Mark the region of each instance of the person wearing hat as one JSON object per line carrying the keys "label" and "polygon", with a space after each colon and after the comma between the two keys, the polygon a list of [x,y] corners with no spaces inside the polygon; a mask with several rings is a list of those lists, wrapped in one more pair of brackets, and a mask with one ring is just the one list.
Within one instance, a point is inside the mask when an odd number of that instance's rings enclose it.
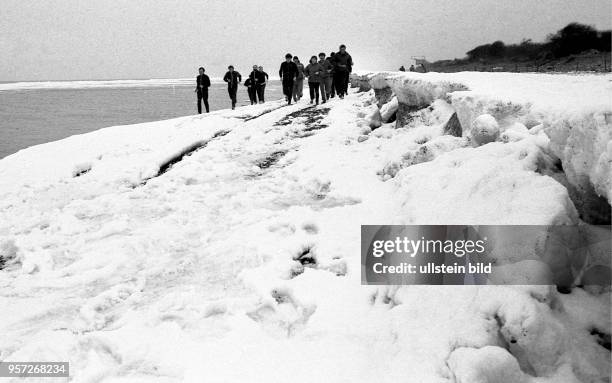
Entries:
{"label": "person wearing hat", "polygon": [[209,77],[205,74],[205,70],[202,66],[199,69],[199,74],[196,78],[196,87],[195,91],[197,94],[197,104],[198,114],[202,114],[202,101],[205,107],[206,113],[209,113],[208,92],[208,88],[211,86]]}

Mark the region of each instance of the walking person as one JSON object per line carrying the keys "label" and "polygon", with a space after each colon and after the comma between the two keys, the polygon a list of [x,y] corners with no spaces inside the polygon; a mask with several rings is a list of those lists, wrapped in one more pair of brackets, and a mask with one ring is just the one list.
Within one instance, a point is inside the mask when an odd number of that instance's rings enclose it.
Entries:
{"label": "walking person", "polygon": [[310,62],[304,70],[304,75],[308,78],[308,82],[310,98],[311,105],[316,98],[316,105],[320,104],[319,103],[319,92],[320,88],[321,76],[323,70],[321,66],[317,60],[317,56],[311,56]]}
{"label": "walking person", "polygon": [[331,64],[332,64],[332,73],[331,71],[332,77],[331,93],[330,97],[333,98],[334,98],[336,93],[335,78],[335,73],[334,60],[335,52],[331,52],[330,55],[329,59]]}
{"label": "walking person", "polygon": [[228,85],[228,90],[229,96],[231,100],[232,105],[232,109],[235,109],[237,98],[236,99],[237,94],[238,84],[240,84],[242,80],[242,77],[240,73],[234,70],[234,66],[230,65],[223,79]]}
{"label": "walking person", "polygon": [[322,98],[324,103],[330,99],[332,89],[333,75],[333,65],[330,59],[326,57],[325,53],[321,52],[319,55],[319,63],[321,66],[321,81],[320,85]]}
{"label": "walking person", "polygon": [[282,63],[279,70],[279,75],[281,79],[283,88],[283,92],[289,105],[291,105],[292,99],[293,86],[295,81],[297,77],[298,71],[297,65],[292,61],[292,56],[289,52],[285,56],[285,62]]}
{"label": "walking person", "polygon": [[[248,89],[249,91],[249,99],[251,100],[251,104],[257,104],[257,97],[258,99],[257,91],[258,85],[260,78],[258,74],[258,66],[253,64],[252,71],[249,75],[250,84]],[[245,80],[245,84],[246,86],[246,82]]]}
{"label": "walking person", "polygon": [[255,80],[251,77],[250,77],[244,82],[244,86],[246,86],[251,106],[252,105],[257,104],[257,99],[255,85]]}
{"label": "walking person", "polygon": [[298,57],[294,55],[293,60],[297,67],[298,73],[296,79],[294,83],[293,92],[293,98],[295,102],[299,101],[303,95],[304,72],[304,65],[300,62]]}
{"label": "walking person", "polygon": [[267,73],[263,70],[263,66],[259,66],[258,71],[259,81],[257,85],[257,95],[260,103],[264,103],[265,101],[265,88],[269,77]]}
{"label": "walking person", "polygon": [[195,91],[197,94],[197,104],[198,114],[202,114],[202,101],[205,107],[206,113],[209,113],[208,93],[208,89],[211,85],[209,77],[205,74],[205,70],[202,66],[199,69],[199,74],[196,78],[196,87]]}
{"label": "walking person", "polygon": [[349,75],[352,70],[353,63],[352,58],[346,51],[346,47],[343,43],[339,48],[339,52],[334,55],[334,62],[335,72],[334,81],[336,89],[341,100],[347,92]]}

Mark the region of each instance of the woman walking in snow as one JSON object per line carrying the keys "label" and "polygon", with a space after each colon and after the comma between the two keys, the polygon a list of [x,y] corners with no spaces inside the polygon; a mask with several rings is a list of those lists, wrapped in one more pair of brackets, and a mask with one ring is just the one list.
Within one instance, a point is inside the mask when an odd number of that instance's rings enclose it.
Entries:
{"label": "woman walking in snow", "polygon": [[320,85],[321,95],[324,104],[330,98],[331,94],[332,85],[333,77],[333,65],[330,59],[325,57],[327,56],[322,51],[319,55],[319,63],[322,69],[321,76],[321,81]]}
{"label": "woman walking in snow", "polygon": [[310,97],[310,103],[312,104],[315,99],[318,106],[319,102],[319,98],[321,77],[323,69],[321,65],[317,60],[317,56],[312,56],[308,65],[304,70],[304,76],[308,77],[308,81]]}
{"label": "woman walking in snow", "polygon": [[296,102],[302,98],[303,94],[304,71],[304,65],[302,64],[297,56],[293,56],[293,61],[296,65],[298,69],[298,73],[296,79],[294,83],[293,94],[294,101]]}

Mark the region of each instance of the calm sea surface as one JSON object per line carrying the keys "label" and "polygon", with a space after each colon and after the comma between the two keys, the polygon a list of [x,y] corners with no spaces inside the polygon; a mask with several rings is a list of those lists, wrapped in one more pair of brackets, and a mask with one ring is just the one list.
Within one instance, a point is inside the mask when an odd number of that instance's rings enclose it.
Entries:
{"label": "calm sea surface", "polygon": [[[76,134],[85,133],[105,127],[154,121],[196,114],[195,80],[171,81],[139,80],[127,81],[108,81],[29,83],[0,83],[0,159],[29,146],[57,140]],[[231,107],[226,84],[214,82],[209,90],[209,103],[212,111]],[[266,100],[274,100],[282,98],[282,89],[279,81],[270,81],[266,89]],[[240,86],[238,93],[238,105],[249,105],[246,87]]]}

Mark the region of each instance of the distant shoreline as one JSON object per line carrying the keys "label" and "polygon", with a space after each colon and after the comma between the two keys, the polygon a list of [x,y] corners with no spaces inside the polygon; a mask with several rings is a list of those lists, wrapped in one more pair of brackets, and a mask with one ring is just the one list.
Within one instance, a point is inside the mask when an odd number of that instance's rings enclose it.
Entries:
{"label": "distant shoreline", "polygon": [[[195,76],[192,78],[159,79],[153,79],[139,80],[135,79],[111,80],[71,80],[35,81],[0,82],[0,91],[22,90],[43,89],[77,89],[100,88],[123,88],[146,87],[173,86],[195,86]],[[223,79],[214,77],[210,81],[215,84],[223,84]],[[278,81],[278,79],[271,77],[269,81]]]}

